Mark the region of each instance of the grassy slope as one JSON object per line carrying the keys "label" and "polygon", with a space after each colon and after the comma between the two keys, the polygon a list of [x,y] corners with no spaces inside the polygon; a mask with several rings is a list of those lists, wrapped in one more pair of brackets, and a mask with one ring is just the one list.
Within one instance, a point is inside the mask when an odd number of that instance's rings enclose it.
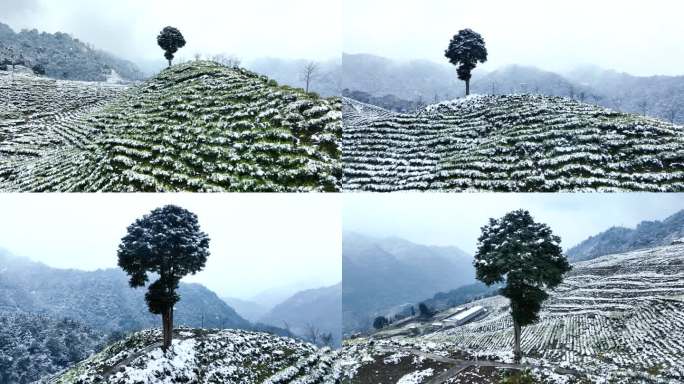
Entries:
{"label": "grassy slope", "polygon": [[[59,98],[44,101],[38,108],[58,110],[56,114],[24,120],[0,120],[0,136],[7,138],[0,148],[0,190],[39,191],[331,191],[340,189],[341,104],[338,99],[322,99],[297,89],[280,86],[264,77],[245,70],[226,68],[210,62],[194,62],[172,67],[139,86],[132,88],[109,104],[93,109],[71,110],[50,105],[64,102]],[[21,87],[1,87],[13,97],[17,89],[34,86],[29,79]],[[57,82],[56,87],[60,88],[72,82]]]}
{"label": "grassy slope", "polygon": [[327,349],[316,350],[312,345],[285,338],[262,333],[233,330],[177,329],[175,333],[174,346],[164,355],[159,347],[161,335],[159,330],[145,330],[132,335],[127,339],[115,343],[59,375],[43,381],[52,384],[87,384],[105,381],[114,384],[178,383],[184,382],[203,383],[284,383],[298,379],[310,384],[323,383],[329,380],[334,362],[335,353]]}
{"label": "grassy slope", "polygon": [[620,113],[563,98],[526,95],[508,96],[480,96],[434,105],[417,114],[397,114],[347,99],[343,100],[345,128],[343,141],[344,189],[382,191],[413,190],[561,191],[626,190],[653,191],[684,191],[684,134],[682,127],[643,117]]}

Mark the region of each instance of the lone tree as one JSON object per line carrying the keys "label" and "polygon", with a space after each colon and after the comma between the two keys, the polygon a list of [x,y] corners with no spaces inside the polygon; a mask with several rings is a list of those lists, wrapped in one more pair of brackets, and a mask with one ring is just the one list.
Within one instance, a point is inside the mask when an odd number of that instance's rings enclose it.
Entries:
{"label": "lone tree", "polygon": [[118,264],[130,277],[129,285],[134,288],[145,286],[149,279],[148,273],[152,273],[159,278],[149,285],[145,298],[151,313],[161,314],[163,326],[163,348],[165,352],[171,344],[172,338],[174,305],[180,300],[180,296],[176,293],[180,280],[188,274],[194,274],[203,268],[209,255],[209,239],[206,233],[202,232],[195,214],[180,207],[171,205],[155,209],[136,221],[127,228],[127,234],[122,238],[118,251]]}
{"label": "lone tree", "polygon": [[165,57],[168,61],[169,67],[171,67],[175,52],[176,53],[180,47],[181,48],[185,46],[186,42],[183,36],[179,30],[173,27],[167,26],[160,33],[157,38],[158,45],[165,51]]}
{"label": "lone tree", "polygon": [[514,328],[514,360],[519,363],[522,356],[520,348],[521,327],[537,322],[542,302],[548,298],[546,290],[555,288],[562,282],[563,276],[571,268],[560,246],[560,238],[554,235],[546,224],[536,223],[527,210],[515,210],[498,219],[490,219],[488,225],[482,227],[474,262],[477,279],[488,285],[505,282],[505,286],[500,289],[500,294],[510,299],[510,305]]}
{"label": "lone tree", "polygon": [[466,96],[470,94],[470,86],[471,72],[476,66],[478,62],[483,63],[487,61],[487,52],[484,41],[481,35],[470,29],[465,29],[460,31],[452,39],[445,53],[445,57],[449,59],[450,63],[457,66],[457,74],[459,79],[465,81],[466,85]]}

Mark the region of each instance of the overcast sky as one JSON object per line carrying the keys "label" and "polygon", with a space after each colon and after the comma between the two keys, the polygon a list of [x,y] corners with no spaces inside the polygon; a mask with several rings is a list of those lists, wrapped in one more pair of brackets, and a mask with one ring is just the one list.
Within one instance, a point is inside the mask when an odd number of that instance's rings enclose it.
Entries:
{"label": "overcast sky", "polygon": [[341,45],[341,0],[251,0],[247,1],[227,0],[97,0],[0,0],[0,22],[8,23],[13,29],[34,28],[50,32],[66,32],[97,47],[131,60],[149,60],[164,57],[156,42],[156,36],[163,27],[170,25],[180,28],[188,44],[178,52],[178,56],[190,58],[197,52],[205,54],[226,53],[236,54],[244,60],[261,57],[298,58],[325,60],[339,57]]}
{"label": "overcast sky", "polygon": [[53,267],[89,270],[117,267],[116,249],[129,224],[154,208],[168,204],[179,205],[197,214],[201,228],[210,236],[210,256],[204,271],[182,281],[198,281],[223,296],[247,298],[268,289],[294,286],[312,288],[336,284],[341,280],[341,197],[337,194],[70,194],[4,194],[0,200],[0,246],[19,256],[42,262]]}
{"label": "overcast sky", "polygon": [[639,75],[667,74],[672,75],[684,75],[684,24],[684,2],[668,0],[578,0],[570,1],[524,0],[507,1],[499,0],[434,0],[398,2],[394,0],[344,0],[343,48],[346,53],[370,53],[397,59],[425,59],[448,64],[443,53],[453,35],[463,28],[472,28],[484,37],[490,58],[484,68],[493,69],[506,64],[534,65],[548,70],[564,71],[583,64],[591,64]]}
{"label": "overcast sky", "polygon": [[481,227],[487,224],[490,217],[498,218],[510,211],[521,208],[528,209],[537,221],[546,223],[562,240],[561,245],[565,249],[573,246],[590,236],[597,234],[613,226],[635,227],[642,220],[661,220],[684,208],[684,194],[651,194],[639,193],[605,194],[601,193],[547,194],[482,193],[442,194],[398,193],[394,194],[345,194],[343,205],[343,227],[345,231],[353,231],[379,237],[396,236],[421,244],[456,246],[469,253],[474,254]]}

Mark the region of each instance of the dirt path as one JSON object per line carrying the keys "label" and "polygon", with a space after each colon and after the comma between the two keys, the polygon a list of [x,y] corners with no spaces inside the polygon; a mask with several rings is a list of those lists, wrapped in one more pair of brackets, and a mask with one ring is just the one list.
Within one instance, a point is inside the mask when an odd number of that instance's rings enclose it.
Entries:
{"label": "dirt path", "polygon": [[[442,384],[448,380],[457,376],[464,370],[470,367],[485,367],[506,368],[520,370],[531,368],[542,368],[542,366],[531,364],[522,364],[508,363],[489,360],[468,360],[454,359],[414,349],[400,349],[403,351],[432,360],[452,365],[454,365],[446,371],[426,382],[426,384]],[[579,375],[578,372],[568,369],[556,368],[555,371],[560,374]]]}

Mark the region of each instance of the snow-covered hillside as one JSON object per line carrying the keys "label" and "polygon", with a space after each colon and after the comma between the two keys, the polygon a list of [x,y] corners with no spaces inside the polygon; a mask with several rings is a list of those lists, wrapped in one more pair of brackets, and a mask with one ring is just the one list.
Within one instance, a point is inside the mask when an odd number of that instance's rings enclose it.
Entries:
{"label": "snow-covered hillside", "polygon": [[139,332],[126,339],[113,344],[70,369],[42,382],[53,384],[84,384],[104,382],[115,384],[190,383],[265,383],[269,384],[286,383],[329,383],[333,374],[336,353],[327,348],[317,349],[312,345],[285,338],[262,333],[234,330],[209,330],[183,328],[175,330],[172,348],[164,355],[160,347],[161,332],[157,330],[147,330]]}
{"label": "snow-covered hillside", "polygon": [[620,113],[564,98],[527,95],[506,96],[475,96],[432,105],[416,114],[399,114],[343,98],[344,129],[343,146],[343,189],[377,191],[420,190],[551,191],[592,191],[597,190],[684,191],[684,130],[680,127],[649,118]]}
{"label": "snow-covered hillside", "polygon": [[[526,358],[524,363],[533,368],[539,377],[547,376],[553,382],[585,377],[592,382],[624,383],[629,382],[668,383],[684,381],[684,347],[681,342],[684,338],[684,245],[672,245],[597,258],[574,264],[574,268],[543,306],[540,323],[523,328],[521,346]],[[472,374],[489,367],[473,367],[485,361],[510,361],[512,357],[512,323],[506,298],[495,296],[470,303],[485,307],[486,313],[468,324],[457,326],[437,319],[420,324],[410,323],[400,329],[376,335],[376,340],[362,338],[345,341],[342,363],[347,379],[385,369],[403,375],[433,367],[435,377],[459,366],[464,370],[451,373],[458,383],[468,371]],[[483,371],[481,377],[490,374]],[[472,363],[478,357],[479,363]]]}
{"label": "snow-covered hillside", "polygon": [[110,93],[122,88],[92,84],[45,80],[31,76],[0,76],[0,99],[13,101],[14,107],[0,117],[0,190],[11,191],[281,191],[339,190],[341,184],[340,144],[341,140],[341,105],[339,99],[323,99],[296,89],[277,85],[274,81],[242,69],[227,68],[211,62],[192,62],[167,69],[153,79],[129,89],[108,103]]}

